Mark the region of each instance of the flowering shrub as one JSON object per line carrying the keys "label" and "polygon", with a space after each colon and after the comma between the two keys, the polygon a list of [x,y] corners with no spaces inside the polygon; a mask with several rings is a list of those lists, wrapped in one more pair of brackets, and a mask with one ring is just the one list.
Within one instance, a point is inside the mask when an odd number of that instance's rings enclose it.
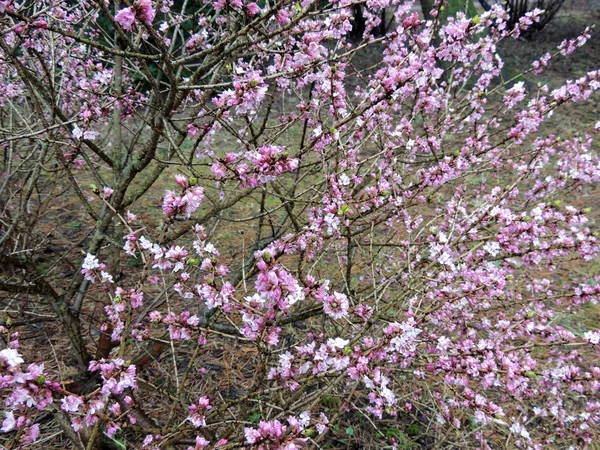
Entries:
{"label": "flowering shrub", "polygon": [[[514,25],[518,22],[520,18],[528,12],[538,8],[543,11],[539,20],[528,29],[526,34],[528,37],[532,37],[534,33],[542,30],[556,15],[564,4],[564,0],[554,0],[547,2],[540,1],[528,2],[519,2],[511,0],[502,5],[507,11],[509,15],[509,18],[507,22],[509,26]],[[480,5],[486,10],[489,10],[494,1],[484,0],[479,0]]]}
{"label": "flowering shrub", "polygon": [[[0,259],[3,269],[0,287],[22,320],[1,323],[2,445],[12,449],[56,439],[58,430],[72,448],[227,449],[347,448],[349,438],[361,448],[406,448],[414,441],[427,448],[582,448],[596,440],[600,415],[600,336],[596,329],[577,334],[559,325],[560,315],[599,301],[600,280],[573,276],[569,264],[593,262],[599,249],[589,210],[577,201],[600,179],[600,162],[592,147],[600,122],[580,136],[562,138],[548,133],[543,123],[566,106],[586,100],[600,87],[598,70],[556,88],[501,81],[502,59],[495,48],[502,39],[516,38],[539,19],[540,10],[528,14],[512,29],[506,27],[507,13],[497,6],[471,19],[461,13],[444,24],[421,20],[409,4],[395,0],[367,1],[363,40],[349,39],[353,1],[253,3],[245,0],[187,1],[177,8],[168,0],[0,2],[0,89],[2,165]],[[588,31],[534,62],[529,72],[541,73],[552,58],[571,53],[590,37]],[[371,34],[386,9],[394,9],[394,21],[386,37]],[[23,340],[38,326],[52,333]]]}

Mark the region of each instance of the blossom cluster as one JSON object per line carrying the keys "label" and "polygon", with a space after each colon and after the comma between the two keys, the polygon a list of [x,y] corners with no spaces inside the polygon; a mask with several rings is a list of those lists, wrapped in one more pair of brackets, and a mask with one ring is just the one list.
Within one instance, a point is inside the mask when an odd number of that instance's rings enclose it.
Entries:
{"label": "blossom cluster", "polygon": [[236,155],[232,153],[227,154],[222,160],[216,162],[212,165],[211,170],[216,179],[221,180],[229,176],[240,181],[241,186],[256,187],[265,184],[276,179],[277,177],[285,172],[292,172],[298,168],[299,160],[296,158],[292,158],[286,153],[284,148],[277,146],[265,145],[256,150],[247,152],[244,156],[244,160],[250,162],[237,162],[240,158]]}
{"label": "blossom cluster", "polygon": [[122,9],[115,15],[115,21],[127,31],[131,31],[134,26],[136,20],[139,20],[149,26],[151,26],[155,18],[156,13],[151,0],[136,0],[133,6]]}
{"label": "blossom cluster", "polygon": [[175,191],[167,190],[167,191],[164,197],[162,208],[165,215],[172,216],[182,213],[188,218],[198,209],[204,197],[204,189],[200,186],[194,186],[187,177],[180,175],[175,175],[176,182],[181,188],[183,192],[182,195],[178,195]]}

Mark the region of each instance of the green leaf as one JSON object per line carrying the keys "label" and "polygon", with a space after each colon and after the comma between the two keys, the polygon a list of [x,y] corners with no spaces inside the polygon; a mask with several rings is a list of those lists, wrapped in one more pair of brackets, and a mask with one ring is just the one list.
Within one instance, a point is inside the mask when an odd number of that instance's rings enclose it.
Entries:
{"label": "green leaf", "polygon": [[350,211],[350,210],[349,206],[345,205],[343,205],[338,211],[338,215],[343,215],[348,212]]}

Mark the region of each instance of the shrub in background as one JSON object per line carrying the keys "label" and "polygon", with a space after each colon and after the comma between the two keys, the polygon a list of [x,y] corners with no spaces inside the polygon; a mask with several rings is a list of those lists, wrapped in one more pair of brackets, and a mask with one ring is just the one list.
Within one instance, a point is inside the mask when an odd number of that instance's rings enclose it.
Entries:
{"label": "shrub in background", "polygon": [[515,26],[523,16],[535,9],[542,10],[539,20],[530,27],[524,34],[525,37],[532,38],[536,32],[541,31],[555,16],[564,4],[565,0],[552,0],[548,1],[544,0],[510,0],[499,2],[484,0],[478,0],[485,11],[489,11],[494,4],[499,4],[506,10],[509,15],[507,22],[509,28]]}

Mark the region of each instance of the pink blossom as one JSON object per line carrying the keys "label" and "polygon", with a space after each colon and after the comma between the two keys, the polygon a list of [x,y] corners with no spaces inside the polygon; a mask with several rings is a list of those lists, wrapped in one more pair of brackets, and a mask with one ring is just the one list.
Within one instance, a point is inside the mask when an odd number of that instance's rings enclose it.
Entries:
{"label": "pink blossom", "polygon": [[[88,253],[85,258],[83,263],[81,272],[85,278],[93,283],[96,281],[96,277],[98,274],[98,268],[101,272],[106,266],[103,264],[99,263],[98,259],[95,256]],[[107,274],[102,276],[104,278],[105,276],[109,277],[109,275],[104,272],[101,273]]]}
{"label": "pink blossom", "polygon": [[20,444],[26,446],[24,445],[29,445],[38,440],[38,439],[40,435],[40,428],[39,424],[35,424],[33,425],[27,429],[26,433],[21,437]]}
{"label": "pink blossom", "polygon": [[195,441],[195,445],[192,447],[188,447],[188,450],[201,450],[207,447],[210,443],[210,441],[206,440],[204,437],[200,436],[196,436]]}
{"label": "pink blossom", "polygon": [[164,198],[162,207],[164,214],[170,217],[180,213],[184,213],[188,219],[199,207],[204,197],[204,189],[199,186],[189,186],[189,180],[180,178],[176,181],[182,186],[187,184],[187,187],[183,188],[185,193],[181,196],[179,196],[173,191],[167,190]]}
{"label": "pink blossom", "polygon": [[589,331],[584,334],[584,339],[593,344],[600,344],[600,332],[594,331]]}
{"label": "pink blossom", "polygon": [[124,28],[123,29],[127,31],[131,31],[133,27],[136,18],[135,11],[134,7],[128,7],[120,10],[115,16],[115,21]]}
{"label": "pink blossom", "polygon": [[[258,429],[246,428],[244,430],[245,437],[248,444],[255,444],[262,443],[266,441],[276,442],[282,437],[285,432],[287,427],[277,420],[271,421],[260,421]],[[264,449],[269,448],[265,446]]]}
{"label": "pink blossom", "polygon": [[69,395],[61,400],[61,409],[66,412],[77,412],[80,407],[83,403],[83,401],[80,397],[73,395]]}
{"label": "pink blossom", "polygon": [[189,407],[189,415],[188,420],[197,428],[206,426],[205,418],[204,413],[212,408],[209,399],[206,397],[199,397],[196,402]]}
{"label": "pink blossom", "polygon": [[0,1],[0,13],[3,14],[5,13],[6,9],[11,7],[12,1],[13,0],[2,0],[4,1]]}
{"label": "pink blossom", "polygon": [[184,175],[178,174],[176,175],[175,176],[175,181],[181,188],[185,190],[186,189],[189,187],[189,180]]}
{"label": "pink blossom", "polygon": [[24,362],[24,360],[16,349],[7,348],[0,351],[0,360],[6,364],[10,367],[15,367]]}
{"label": "pink blossom", "polygon": [[2,428],[0,430],[1,431],[5,433],[10,431],[14,429],[16,426],[16,422],[13,411],[6,411],[4,412],[5,418],[2,424]]}
{"label": "pink blossom", "polygon": [[347,296],[341,293],[336,292],[332,295],[328,296],[324,299],[323,304],[324,312],[329,316],[334,319],[340,319],[347,316],[348,313],[349,303]]}
{"label": "pink blossom", "polygon": [[136,17],[140,20],[150,26],[154,20],[156,13],[154,9],[152,4],[152,0],[137,0],[135,5]]}
{"label": "pink blossom", "polygon": [[220,163],[216,163],[211,166],[211,170],[213,174],[217,179],[221,179],[225,176],[227,168],[222,164]]}
{"label": "pink blossom", "polygon": [[246,5],[246,10],[249,17],[253,17],[259,13],[260,12],[260,8],[259,7],[255,2],[251,2]]}
{"label": "pink blossom", "polygon": [[327,426],[329,423],[329,421],[327,417],[324,413],[320,413],[319,418],[319,420],[316,425],[316,428],[319,434],[323,434],[327,428]]}

